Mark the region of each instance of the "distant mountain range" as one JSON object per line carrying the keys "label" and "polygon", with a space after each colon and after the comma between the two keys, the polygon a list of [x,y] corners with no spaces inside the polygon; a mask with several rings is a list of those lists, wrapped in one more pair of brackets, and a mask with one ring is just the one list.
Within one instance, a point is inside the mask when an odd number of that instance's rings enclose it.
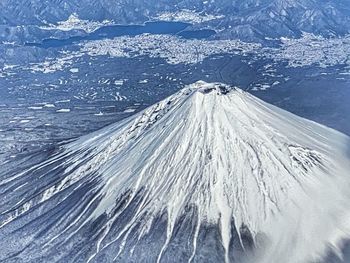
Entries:
{"label": "distant mountain range", "polygon": [[[52,0],[48,1],[34,0],[2,0],[0,4],[0,36],[3,40],[5,36],[19,32],[24,35],[36,33],[34,29],[29,29],[34,25],[56,24],[60,21],[67,20],[71,14],[76,13],[81,19],[97,21],[112,20],[116,23],[127,24],[141,23],[164,12],[176,12],[180,10],[190,10],[202,14],[213,14],[219,18],[197,24],[193,27],[198,28],[208,27],[218,30],[217,38],[238,38],[251,41],[260,41],[266,38],[277,38],[282,36],[297,37],[304,31],[327,36],[346,34],[350,32],[350,1],[332,0],[245,0],[241,1],[215,0],[210,1],[190,0],[179,1],[151,0],[120,0],[116,1],[106,0]],[[15,26],[24,26],[19,28]]]}

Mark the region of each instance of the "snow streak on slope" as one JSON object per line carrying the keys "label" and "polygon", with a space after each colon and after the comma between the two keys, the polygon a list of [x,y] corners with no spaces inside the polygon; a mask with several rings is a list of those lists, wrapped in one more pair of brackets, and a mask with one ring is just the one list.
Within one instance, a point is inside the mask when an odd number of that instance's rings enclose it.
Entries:
{"label": "snow streak on slope", "polygon": [[[348,152],[349,138],[333,130],[293,115],[266,103],[239,89],[216,83],[212,84],[198,82],[130,118],[68,144],[49,160],[20,174],[9,176],[0,183],[1,194],[11,201],[0,211],[0,234],[11,240],[12,231],[32,233],[30,242],[34,240],[41,257],[48,258],[54,254],[55,259],[64,257],[67,251],[55,252],[55,246],[64,246],[70,242],[69,248],[84,246],[84,238],[90,248],[80,256],[89,262],[114,261],[123,262],[136,262],[141,259],[156,262],[194,261],[202,263],[203,228],[214,227],[219,234],[216,238],[220,245],[213,253],[222,254],[221,259],[227,262],[243,262],[242,258],[235,255],[232,243],[236,237],[247,262],[309,262],[321,259],[330,247],[337,249],[341,240],[350,234],[349,183],[348,173],[350,169]],[[0,255],[0,259],[23,258],[29,254],[33,260],[41,258],[26,250],[25,240],[22,248],[6,247]],[[48,214],[58,208],[65,213],[50,217],[50,223],[44,223],[34,231],[26,230],[29,222],[34,222],[39,216],[35,211]],[[248,254],[247,237],[251,237],[255,248],[253,255]],[[165,221],[165,227],[159,238],[153,236]],[[180,236],[186,237],[179,247],[173,248]],[[15,188],[20,193],[14,197],[9,197]],[[215,262],[214,254],[205,257],[210,261]],[[136,261],[131,260],[133,254],[138,254]],[[34,174],[36,179],[32,182],[28,179]],[[64,258],[68,262],[75,258]],[[83,233],[90,230],[91,235]]]}

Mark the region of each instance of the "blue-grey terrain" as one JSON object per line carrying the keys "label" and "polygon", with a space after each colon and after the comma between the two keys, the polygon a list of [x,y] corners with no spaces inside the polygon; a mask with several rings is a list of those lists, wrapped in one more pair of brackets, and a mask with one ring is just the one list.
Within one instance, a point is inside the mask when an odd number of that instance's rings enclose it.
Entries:
{"label": "blue-grey terrain", "polygon": [[74,12],[84,19],[101,21],[106,19],[113,20],[120,24],[137,24],[145,22],[151,17],[162,11],[176,11],[184,9],[224,16],[209,22],[201,22],[199,27],[213,27],[221,30],[217,37],[225,38],[236,37],[243,39],[255,40],[267,37],[286,36],[298,36],[304,31],[328,35],[345,34],[349,32],[350,26],[349,14],[350,10],[350,5],[348,1],[334,0],[266,0],[234,1],[220,0],[210,1],[192,0],[182,1],[178,0],[174,1],[152,1],[104,1],[100,0],[96,1],[89,0],[77,1],[50,1],[46,2],[35,0],[23,0],[19,1],[1,1],[0,21],[4,32],[0,35],[3,39],[7,38],[20,41],[26,38],[32,38],[43,33],[34,26],[65,20]]}
{"label": "blue-grey terrain", "polygon": [[182,1],[144,0],[2,0],[0,7],[0,262],[142,262],[343,263],[350,262],[350,197],[348,193],[350,155],[350,1],[332,0],[186,0]]}

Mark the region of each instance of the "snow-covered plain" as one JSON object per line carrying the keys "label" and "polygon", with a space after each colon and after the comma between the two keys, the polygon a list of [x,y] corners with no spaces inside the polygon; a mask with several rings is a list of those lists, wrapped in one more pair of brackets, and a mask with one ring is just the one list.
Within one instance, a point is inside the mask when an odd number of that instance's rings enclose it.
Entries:
{"label": "snow-covered plain", "polygon": [[[35,210],[41,206],[40,214],[47,209],[59,209],[65,213],[59,217],[50,219],[50,226],[39,226],[37,231],[41,234],[41,227],[45,227],[45,233],[36,238],[37,247],[28,252],[33,260],[52,253],[56,246],[60,247],[70,241],[74,247],[85,238],[91,249],[79,256],[86,257],[87,262],[99,262],[112,254],[110,260],[125,262],[135,254],[138,260],[150,260],[154,262],[168,262],[169,255],[182,262],[200,261],[199,251],[203,244],[199,241],[203,227],[212,226],[219,232],[218,241],[224,250],[216,249],[211,256],[221,255],[224,262],[232,261],[236,256],[231,248],[235,234],[241,247],[246,246],[244,232],[250,232],[257,249],[253,256],[245,254],[247,262],[269,263],[273,262],[298,263],[309,262],[321,259],[330,248],[337,251],[343,239],[350,235],[349,153],[350,139],[341,133],[318,124],[301,118],[264,102],[241,90],[218,83],[209,84],[201,81],[186,87],[177,93],[131,117],[63,146],[59,152],[48,160],[22,173],[10,176],[0,183],[1,193],[16,187],[20,192],[17,198],[10,199],[0,210],[0,229],[16,228],[16,221],[26,219],[25,214],[34,211],[27,219],[35,221]],[[178,235],[189,236],[187,249],[172,249]],[[0,254],[0,260],[20,249],[0,241],[0,245],[9,253]],[[148,240],[157,232],[163,216],[166,227],[159,238]],[[43,184],[52,174],[61,170],[61,174],[53,183]],[[87,189],[79,202],[74,203],[74,193]],[[38,185],[31,196],[27,191],[34,184]],[[185,218],[189,215],[190,227],[186,230]],[[93,232],[91,236],[82,234],[87,229]],[[32,176],[39,178],[32,182],[28,180]],[[60,256],[64,259],[66,251],[62,250]],[[148,253],[141,252],[146,244]],[[94,223],[99,226],[90,228]],[[63,199],[59,197],[64,192]]]}

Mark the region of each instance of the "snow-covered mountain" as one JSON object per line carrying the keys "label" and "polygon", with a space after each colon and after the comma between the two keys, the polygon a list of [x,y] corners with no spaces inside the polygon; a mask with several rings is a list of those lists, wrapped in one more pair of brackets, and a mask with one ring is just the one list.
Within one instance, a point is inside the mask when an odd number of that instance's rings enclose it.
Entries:
{"label": "snow-covered mountain", "polygon": [[228,14],[221,21],[217,21],[222,29],[219,35],[224,38],[238,38],[256,41],[265,37],[274,38],[278,38],[282,36],[295,37],[300,36],[302,32],[307,32],[327,36],[342,35],[350,32],[350,3],[345,1],[329,0],[262,0],[240,1],[233,1],[217,0],[209,6],[212,8],[216,7],[216,12],[222,12]]}
{"label": "snow-covered mountain", "polygon": [[129,118],[64,145],[47,160],[21,173],[6,173],[0,183],[0,261],[5,262],[252,262],[274,262],[297,263],[319,261],[332,249],[338,253],[342,241],[350,235],[349,150],[350,141],[348,137],[336,131],[299,117],[266,103],[239,89],[218,83],[209,84],[201,81],[186,87],[172,96]]}

